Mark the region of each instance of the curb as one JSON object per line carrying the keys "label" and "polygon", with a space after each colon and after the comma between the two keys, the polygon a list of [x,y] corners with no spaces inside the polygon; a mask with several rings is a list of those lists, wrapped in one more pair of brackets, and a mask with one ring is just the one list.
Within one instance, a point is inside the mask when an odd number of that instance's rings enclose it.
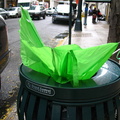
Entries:
{"label": "curb", "polygon": [[16,103],[17,102],[13,103],[13,105],[7,109],[7,111],[0,119],[1,120],[18,120],[16,119],[17,117],[17,112],[16,107]]}
{"label": "curb", "polygon": [[60,40],[56,46],[57,47],[63,45],[65,45],[63,44],[67,41],[68,37],[69,36],[65,37],[65,38]]}

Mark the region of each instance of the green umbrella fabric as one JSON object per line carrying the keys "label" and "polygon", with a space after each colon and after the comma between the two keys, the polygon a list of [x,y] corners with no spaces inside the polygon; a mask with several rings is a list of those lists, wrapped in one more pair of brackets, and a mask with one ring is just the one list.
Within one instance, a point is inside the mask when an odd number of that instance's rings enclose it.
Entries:
{"label": "green umbrella fabric", "polygon": [[110,57],[112,54],[116,49],[118,45],[118,43],[110,43],[98,46],[83,49],[79,46],[75,44],[70,45],[66,45],[53,48],[45,46],[40,37],[29,15],[28,11],[21,8],[22,17],[21,18],[19,22],[20,24],[20,31],[19,29],[21,44],[21,55],[22,63],[26,66],[36,71],[52,77],[57,82],[61,84],[64,84],[68,82],[71,82],[73,86],[78,86],[80,80],[87,80],[91,78],[100,68]]}

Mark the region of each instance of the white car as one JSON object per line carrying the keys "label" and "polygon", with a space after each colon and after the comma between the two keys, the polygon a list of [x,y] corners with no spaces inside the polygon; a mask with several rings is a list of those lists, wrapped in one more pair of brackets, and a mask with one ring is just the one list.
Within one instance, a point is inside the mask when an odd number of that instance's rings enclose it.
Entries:
{"label": "white car", "polygon": [[51,15],[49,16],[53,15],[53,14],[55,10],[54,6],[53,8],[47,8],[46,11],[46,15]]}
{"label": "white car", "polygon": [[[55,11],[54,10],[54,14],[52,16],[52,23],[56,23],[56,21],[69,21],[70,7],[70,5],[62,4],[58,4],[58,5]],[[72,21],[73,23],[76,18],[75,12],[74,11],[72,7]]]}
{"label": "white car", "polygon": [[44,7],[43,6],[35,5],[31,5],[29,9],[28,10],[29,13],[32,19],[37,18],[39,21],[41,17],[44,19],[46,18],[46,12]]}
{"label": "white car", "polygon": [[5,19],[9,18],[9,12],[2,8],[0,8],[0,15]]}
{"label": "white car", "polygon": [[11,17],[16,17],[17,18],[21,16],[21,11],[20,7],[10,7],[8,10],[10,18]]}

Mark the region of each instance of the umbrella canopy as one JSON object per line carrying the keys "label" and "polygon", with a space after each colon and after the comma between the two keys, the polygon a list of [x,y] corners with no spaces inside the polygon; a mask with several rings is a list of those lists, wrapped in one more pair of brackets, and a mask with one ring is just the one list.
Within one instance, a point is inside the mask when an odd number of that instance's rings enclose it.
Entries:
{"label": "umbrella canopy", "polygon": [[68,83],[66,82],[71,82],[74,86],[78,86],[79,84],[79,80],[87,80],[91,78],[100,68],[110,57],[112,54],[116,49],[118,45],[118,43],[110,43],[98,46],[83,49],[79,46],[75,44],[70,45],[66,45],[53,48],[45,46],[40,37],[30,17],[28,12],[22,8],[21,7],[22,16],[19,22],[20,24],[20,31],[19,29],[21,44],[21,58],[24,65],[36,71],[52,77],[57,82],[61,84]]}

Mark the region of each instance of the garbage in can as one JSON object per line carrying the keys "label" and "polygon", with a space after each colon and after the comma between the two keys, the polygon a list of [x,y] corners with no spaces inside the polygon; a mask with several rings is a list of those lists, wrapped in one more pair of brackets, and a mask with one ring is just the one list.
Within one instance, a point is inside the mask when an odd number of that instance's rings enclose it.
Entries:
{"label": "garbage in can", "polygon": [[20,44],[21,42],[20,50],[22,62],[24,65],[36,71],[52,77],[57,83],[63,84],[69,82],[75,86],[79,86],[79,80],[83,80],[90,79],[100,68],[110,57],[112,54],[116,49],[119,43],[109,43],[97,46],[86,48],[82,48],[78,45],[74,44],[61,46],[52,48],[45,45],[43,43],[34,25],[32,20],[30,18],[28,11],[27,11],[22,8],[21,7],[22,16],[20,20]]}
{"label": "garbage in can", "polygon": [[70,83],[64,84],[59,84],[55,82],[52,78],[45,75],[37,72],[27,67],[26,67],[22,64],[20,67],[20,76],[21,84],[18,96],[18,103],[17,105],[19,120],[119,120],[120,118],[120,101],[119,97],[120,89],[120,65],[112,60],[108,60],[92,78],[93,80],[96,84],[92,84],[88,86],[86,82],[81,81],[82,87],[74,88],[73,87]]}

